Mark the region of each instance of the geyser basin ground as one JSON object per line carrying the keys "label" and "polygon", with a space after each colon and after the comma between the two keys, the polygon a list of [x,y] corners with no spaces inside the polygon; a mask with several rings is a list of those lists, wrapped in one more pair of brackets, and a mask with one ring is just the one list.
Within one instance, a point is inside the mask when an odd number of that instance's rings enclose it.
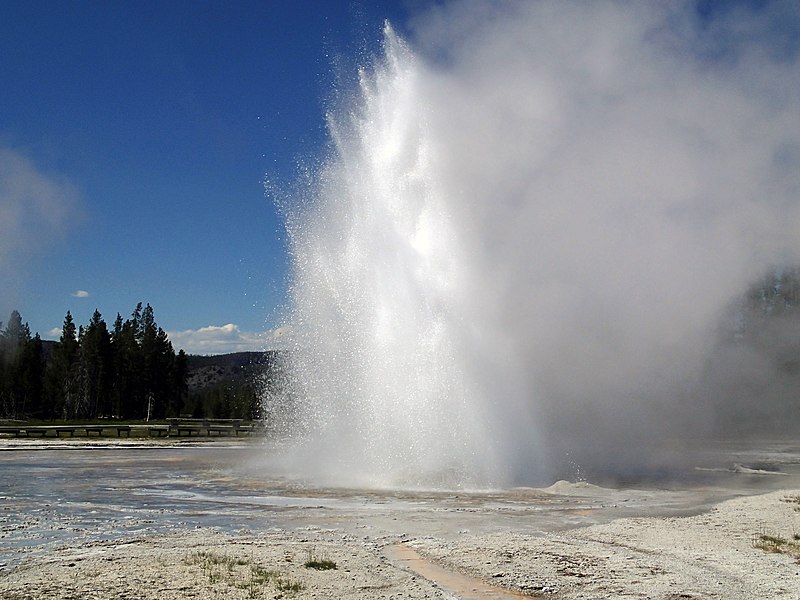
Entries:
{"label": "geyser basin ground", "polygon": [[[752,546],[754,537],[764,532],[789,537],[800,529],[800,513],[785,499],[800,492],[781,492],[755,497],[750,494],[800,487],[800,444],[782,441],[717,445],[680,481],[634,482],[616,488],[564,483],[543,489],[521,488],[483,493],[382,491],[320,488],[270,477],[260,465],[263,445],[135,443],[39,442],[5,441],[0,456],[3,505],[0,557],[0,594],[4,597],[82,597],[91,592],[107,598],[126,594],[145,598],[224,597],[275,597],[280,594],[276,578],[254,583],[251,567],[269,570],[305,587],[295,597],[403,598],[448,597],[438,586],[412,573],[390,550],[400,542],[434,558],[448,570],[466,570],[495,584],[538,593],[558,591],[573,599],[592,595],[652,594],[664,589],[705,598],[710,590],[725,597],[798,597],[800,569],[788,555],[766,553]],[[337,570],[321,573],[303,566],[311,554],[336,561]],[[225,567],[224,556],[247,564]],[[743,495],[717,507],[714,503]]]}

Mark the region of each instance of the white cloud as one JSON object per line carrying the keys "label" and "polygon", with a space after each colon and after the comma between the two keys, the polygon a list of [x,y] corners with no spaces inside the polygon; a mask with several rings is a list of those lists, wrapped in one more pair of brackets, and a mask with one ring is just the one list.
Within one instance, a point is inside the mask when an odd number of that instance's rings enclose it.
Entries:
{"label": "white cloud", "polygon": [[88,291],[82,290],[77,290],[71,294],[72,297],[77,298],[88,298],[90,295]]}
{"label": "white cloud", "polygon": [[246,332],[241,330],[238,325],[231,323],[219,326],[214,325],[207,326],[192,330],[174,331],[168,332],[169,338],[176,350],[182,349],[189,354],[207,355],[249,351],[260,351],[276,348],[282,335],[282,329],[260,332]]}

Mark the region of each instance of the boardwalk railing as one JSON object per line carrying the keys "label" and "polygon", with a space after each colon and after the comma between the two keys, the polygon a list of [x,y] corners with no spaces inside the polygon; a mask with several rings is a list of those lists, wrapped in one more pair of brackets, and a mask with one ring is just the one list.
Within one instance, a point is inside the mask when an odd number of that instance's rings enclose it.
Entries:
{"label": "boardwalk railing", "polygon": [[184,436],[202,435],[213,436],[230,435],[249,434],[254,430],[254,426],[250,424],[246,424],[242,419],[172,419],[170,422],[170,435]]}
{"label": "boardwalk railing", "polygon": [[120,438],[124,434],[129,437],[133,434],[138,437],[155,437],[230,436],[249,435],[259,428],[238,419],[219,419],[215,420],[193,419],[173,419],[167,424],[127,424],[123,423],[52,425],[26,425],[22,423],[11,425],[0,425],[0,435],[10,435],[16,437],[69,437],[80,436],[87,437],[115,435]]}

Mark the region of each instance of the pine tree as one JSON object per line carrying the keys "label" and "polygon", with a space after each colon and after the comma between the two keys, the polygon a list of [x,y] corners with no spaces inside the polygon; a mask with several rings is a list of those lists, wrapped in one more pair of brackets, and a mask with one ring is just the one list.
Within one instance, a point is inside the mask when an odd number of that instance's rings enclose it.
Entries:
{"label": "pine tree", "polygon": [[79,343],[77,337],[77,332],[71,312],[68,311],[65,318],[60,339],[55,346],[53,353],[51,375],[48,380],[49,394],[52,400],[50,404],[50,417],[67,419],[75,416],[77,405],[79,401],[80,384],[79,361]]}
{"label": "pine tree", "polygon": [[38,333],[32,338],[25,342],[20,352],[18,365],[23,405],[21,416],[25,418],[43,418],[47,412],[45,392],[44,388],[45,364],[42,341]]}
{"label": "pine tree", "polygon": [[6,417],[7,416],[4,410],[6,402],[7,370],[6,366],[7,362],[7,351],[4,333],[3,332],[3,322],[0,320],[0,416]]}
{"label": "pine tree", "polygon": [[110,335],[99,311],[95,310],[89,325],[81,330],[79,359],[81,378],[81,391],[83,412],[78,416],[93,418],[111,415],[111,402],[114,368]]}
{"label": "pine tree", "polygon": [[2,361],[2,385],[0,391],[0,414],[10,418],[19,418],[25,416],[28,397],[25,374],[26,366],[25,361],[27,357],[25,351],[31,340],[29,325],[23,323],[20,313],[14,309],[11,314],[5,329],[0,334],[0,342]]}
{"label": "pine tree", "polygon": [[138,331],[138,339],[142,365],[141,378],[144,404],[142,410],[148,420],[154,416],[154,404],[157,400],[156,394],[157,364],[157,355],[156,338],[157,332],[155,322],[154,311],[148,303],[140,315]]}
{"label": "pine tree", "polygon": [[153,308],[148,303],[141,313],[138,335],[142,368],[141,377],[144,400],[143,410],[147,418],[161,419],[165,417],[169,406],[173,403],[173,395],[175,391],[174,373],[175,355],[174,350],[165,331],[158,326],[155,320]]}
{"label": "pine tree", "polygon": [[145,417],[140,410],[141,388],[140,374],[141,370],[141,358],[137,339],[139,324],[141,317],[141,303],[139,303],[131,318],[123,322],[121,316],[117,315],[111,340],[114,359],[114,369],[115,375],[112,394],[114,399],[112,409],[115,416],[125,419]]}
{"label": "pine tree", "polygon": [[9,365],[10,359],[10,349],[5,335],[5,331],[2,327],[3,323],[0,321],[0,416],[5,417],[9,417],[7,410],[9,399],[10,371]]}

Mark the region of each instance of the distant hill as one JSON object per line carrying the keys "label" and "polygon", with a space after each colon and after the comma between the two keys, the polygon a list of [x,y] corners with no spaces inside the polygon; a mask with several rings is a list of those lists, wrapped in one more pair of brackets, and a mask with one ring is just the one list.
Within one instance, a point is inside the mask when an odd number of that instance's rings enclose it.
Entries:
{"label": "distant hill", "polygon": [[189,355],[187,385],[190,394],[194,392],[226,382],[233,383],[242,383],[262,374],[275,364],[278,354],[275,350],[266,352],[241,352],[218,355]]}
{"label": "distant hill", "polygon": [[[255,376],[263,375],[274,364],[278,355],[278,351],[267,351],[265,352],[240,352],[217,355],[188,355],[188,367],[187,386],[190,393],[202,390],[224,382],[238,384],[251,380]],[[45,359],[49,361],[57,342],[52,340],[42,340],[42,348]]]}

